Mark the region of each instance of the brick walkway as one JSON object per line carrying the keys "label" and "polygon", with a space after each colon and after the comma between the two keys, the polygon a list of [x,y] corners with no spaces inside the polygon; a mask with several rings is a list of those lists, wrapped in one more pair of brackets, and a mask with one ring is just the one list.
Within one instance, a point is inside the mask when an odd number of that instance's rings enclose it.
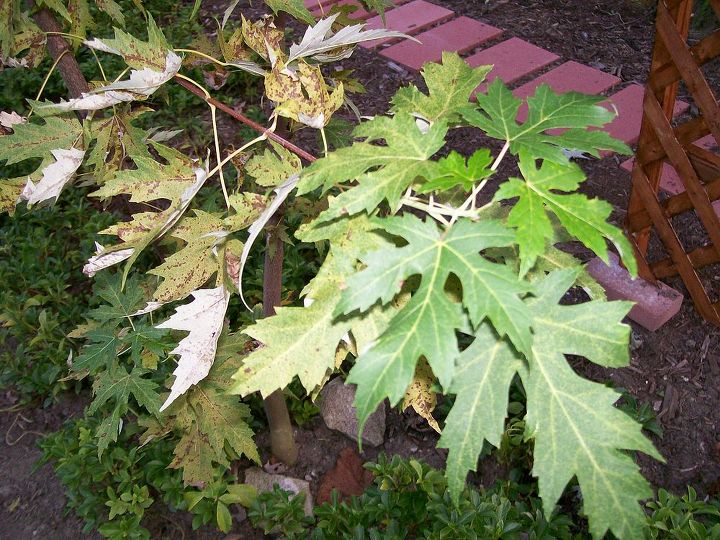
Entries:
{"label": "brick walkway", "polygon": [[[386,27],[415,36],[421,43],[407,40],[387,39],[360,44],[365,48],[374,50],[387,59],[410,70],[418,71],[426,62],[439,62],[443,51],[459,52],[471,66],[494,64],[494,68],[477,91],[483,91],[487,84],[498,77],[510,86],[517,97],[525,97],[532,94],[538,85],[545,83],[558,93],[574,91],[592,94],[605,94],[609,98],[603,105],[616,108],[619,117],[603,128],[613,136],[631,145],[637,142],[641,124],[644,86],[632,83],[623,85],[619,78],[590,66],[573,61],[564,61],[558,55],[516,37],[505,37],[503,30],[477,20],[456,15],[453,11],[424,0],[395,0],[396,7],[386,12]],[[306,6],[317,16],[321,16],[334,5],[353,5],[360,8],[349,16],[365,22],[368,28],[381,28],[385,26],[381,18],[364,10],[358,0],[304,0]],[[684,187],[672,168],[666,165],[660,187],[671,193],[676,193]],[[688,104],[679,102],[675,110],[676,116],[688,109]],[[632,158],[622,164],[623,169],[632,170]],[[524,121],[526,112],[521,109],[518,121]],[[518,87],[515,83],[521,80],[526,82]],[[720,204],[715,203],[719,212]]]}

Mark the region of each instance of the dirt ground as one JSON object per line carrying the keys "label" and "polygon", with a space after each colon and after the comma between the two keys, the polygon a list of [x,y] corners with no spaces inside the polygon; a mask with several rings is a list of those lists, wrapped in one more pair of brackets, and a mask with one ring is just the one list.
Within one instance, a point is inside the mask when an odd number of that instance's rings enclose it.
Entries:
{"label": "dirt ground", "polygon": [[[720,387],[713,382],[720,376],[720,330],[702,321],[687,296],[681,311],[673,320],[653,334],[633,323],[632,362],[628,368],[610,370],[580,362],[577,369],[594,380],[611,381],[652,406],[665,433],[662,438],[651,436],[667,462],[661,464],[643,456],[639,457],[643,472],[653,485],[682,493],[690,483],[702,494],[720,494]],[[563,61],[575,60],[618,75],[625,82],[644,83],[648,72],[654,32],[652,11],[640,2],[609,0],[497,0],[481,1],[446,0],[438,2],[459,14],[476,18],[505,30],[504,39],[515,35],[560,55]],[[61,487],[48,465],[31,475],[32,464],[41,456],[35,444],[40,433],[57,429],[65,419],[82,413],[83,400],[69,397],[49,409],[28,409],[18,412],[0,412],[0,539],[65,538],[98,538],[82,534],[82,522],[64,514],[65,499]],[[388,99],[400,85],[421,80],[417,75],[381,60],[373,53],[360,49],[341,65],[354,70],[369,92],[354,100],[364,115],[384,112]],[[321,477],[332,468],[341,450],[354,443],[326,428],[318,418],[306,430],[297,430],[301,461],[287,473],[309,480],[315,492]],[[617,157],[581,162],[588,175],[585,192],[609,200],[615,208],[614,220],[622,221],[630,189],[629,175],[618,167]],[[443,451],[434,450],[435,436],[411,427],[412,415],[390,414],[385,452],[417,457],[439,467],[444,461]],[[160,516],[152,527],[153,538],[178,537],[180,527],[185,538],[223,538],[222,534],[204,530],[192,533],[188,520],[174,514],[171,521]],[[486,141],[465,129],[454,135],[451,145],[461,151],[471,152]],[[702,243],[704,233],[688,218],[682,240],[687,243]],[[704,69],[716,94],[720,96],[720,67],[717,61]],[[0,393],[0,411],[13,406],[16,400],[11,392]],[[720,270],[711,267],[704,272],[705,282],[720,284]],[[261,538],[245,525],[228,538]],[[313,137],[302,134],[298,141],[309,150],[318,151]],[[203,5],[203,9],[222,14],[226,3],[219,1]],[[682,283],[674,279],[668,284],[685,293]],[[373,459],[380,449],[366,451],[362,458]],[[496,469],[491,461],[480,466],[483,471]],[[262,447],[266,438],[259,436],[258,441]],[[244,9],[242,1],[236,13]]]}

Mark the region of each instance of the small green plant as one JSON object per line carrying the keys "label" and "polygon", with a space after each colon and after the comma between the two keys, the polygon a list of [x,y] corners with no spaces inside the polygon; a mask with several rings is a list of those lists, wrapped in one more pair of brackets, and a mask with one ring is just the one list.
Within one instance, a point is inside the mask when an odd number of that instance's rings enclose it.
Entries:
{"label": "small green plant", "polygon": [[173,511],[184,508],[184,491],[181,472],[168,468],[172,458],[172,443],[163,439],[139,448],[137,441],[138,425],[131,423],[123,430],[118,441],[100,456],[97,439],[94,434],[100,420],[90,417],[66,423],[60,430],[41,439],[40,446],[44,454],[36,467],[50,461],[66,491],[68,511],[72,510],[85,521],[84,532],[96,529],[105,537],[118,540],[128,538],[146,539],[150,537],[148,531],[141,524],[146,511],[160,499]]}
{"label": "small green plant", "polygon": [[0,297],[0,387],[11,385],[19,392],[23,401],[35,398],[43,400],[46,404],[54,400],[58,393],[71,387],[74,382],[61,380],[68,369],[68,363],[79,344],[67,335],[78,323],[89,306],[98,301],[91,298],[91,288],[80,270],[84,260],[93,252],[94,247],[90,236],[110,225],[114,219],[113,214],[99,212],[89,204],[82,191],[78,190],[54,207],[32,212],[18,212],[11,216],[0,214],[0,282],[2,286]]}
{"label": "small green plant", "polygon": [[540,507],[536,492],[513,501],[509,499],[503,487],[497,487],[488,491],[469,488],[465,490],[456,504],[451,497],[444,474],[416,460],[405,460],[396,456],[389,460],[381,454],[377,463],[365,465],[375,477],[373,486],[362,495],[341,503],[334,492],[331,501],[315,508],[313,518],[305,517],[303,510],[303,500],[301,496],[294,497],[275,486],[274,491],[260,494],[248,514],[253,525],[261,528],[267,533],[273,531],[281,533],[284,538],[311,538],[317,540],[345,539],[394,540],[409,538],[445,539],[510,539],[523,538],[544,539],[572,538],[580,531],[566,514],[557,513],[547,520]]}
{"label": "small green plant", "polygon": [[230,483],[221,477],[217,480],[213,481],[199,491],[186,491],[185,500],[188,510],[195,514],[192,523],[193,531],[204,524],[213,524],[224,533],[228,533],[232,526],[232,516],[228,506],[232,504],[239,504],[245,507],[253,505],[257,497],[257,492],[254,487],[246,484],[238,484]]}
{"label": "small green plant", "polygon": [[622,397],[620,402],[618,402],[618,407],[642,425],[643,429],[661,438],[663,435],[663,430],[651,405],[647,402],[640,401],[624,389],[619,388],[618,391],[622,392]]}
{"label": "small green plant", "polygon": [[720,502],[716,499],[709,501],[698,500],[696,492],[692,487],[688,487],[688,493],[680,497],[669,493],[663,489],[659,490],[657,500],[646,504],[651,513],[648,518],[648,528],[647,537],[655,539],[692,540],[720,539]]}

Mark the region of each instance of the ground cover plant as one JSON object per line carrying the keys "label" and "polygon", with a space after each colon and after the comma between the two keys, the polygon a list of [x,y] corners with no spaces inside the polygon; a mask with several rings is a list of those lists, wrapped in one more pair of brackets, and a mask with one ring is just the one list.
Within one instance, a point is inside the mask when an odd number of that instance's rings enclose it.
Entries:
{"label": "ground cover plant", "polygon": [[[449,450],[447,479],[449,501],[458,502],[485,442],[500,447],[507,412],[510,382],[520,379],[526,392],[525,439],[534,441],[534,470],[548,515],[573,477],[577,476],[591,533],[601,538],[608,529],[621,538],[641,537],[646,523],[640,501],[652,494],[627,451],[637,450],[659,457],[637,423],[613,406],[620,394],[576,375],[563,355],[579,355],[605,367],[627,364],[629,328],[620,322],[630,305],[606,301],[576,261],[554,245],[577,240],[605,259],[610,241],[631,270],[635,266],[622,232],[607,223],[610,206],[576,192],[585,175],[567,156],[628,149],[599,131],[587,131],[613,119],[596,98],[576,94],[556,95],[544,86],[526,101],[528,120],[515,122],[521,103],[502,83],[493,83],[473,106],[467,100],[489,70],[469,67],[454,54],[423,70],[428,93],[409,85],[393,97],[388,114],[360,122],[353,132],[354,143],[316,160],[286,140],[295,127],[324,131],[353,83],[319,68],[351,53],[355,43],[383,35],[356,28],[334,15],[317,23],[293,3],[274,2],[267,5],[312,24],[303,36],[288,44],[285,32],[269,19],[224,26],[217,43],[195,49],[173,48],[153,18],[147,17],[147,40],[122,31],[83,42],[98,55],[122,58],[130,74],[100,79],[92,91],[59,103],[33,99],[31,120],[7,113],[0,157],[10,164],[34,157],[42,163],[1,184],[6,210],[49,204],[80,183],[92,185],[94,200],[129,199],[130,216],[105,229],[97,251],[85,264],[86,274],[99,273],[98,294],[104,301],[75,333],[90,342],[72,362],[73,376],[92,378],[95,398],[88,412],[103,416],[95,428],[99,460],[137,420],[144,429],[140,442],[173,441],[175,456],[169,467],[181,470],[185,484],[206,486],[192,501],[223,528],[228,523],[221,491],[211,489],[218,468],[224,470],[240,456],[259,462],[247,409],[237,400],[258,393],[269,402],[295,381],[314,395],[343,361],[351,366],[348,381],[358,385],[356,405],[362,422],[385,398],[399,404],[413,382],[426,390],[411,404],[431,422],[435,390],[456,396],[439,443]],[[263,130],[237,149],[222,151],[216,132],[208,148],[188,156],[132,122],[147,98],[175,80],[205,96],[215,125],[218,105],[182,69],[203,58],[208,71],[239,70],[257,77],[274,109]],[[255,240],[264,228],[270,234],[264,268],[282,264],[283,240],[317,248],[318,274],[283,296],[277,282],[264,282],[263,314],[273,316],[257,320],[259,295],[247,292]],[[478,128],[504,145],[498,154],[480,148],[468,156],[443,152],[448,133],[460,127]],[[271,416],[276,455],[292,461],[290,431]],[[503,160],[517,161],[520,173],[503,181],[492,198],[484,193]],[[594,299],[574,306],[562,303],[568,289],[583,286]],[[23,64],[15,37],[4,38],[4,62]],[[134,494],[111,507],[137,516]],[[138,258],[153,247],[165,255],[160,264]],[[282,214],[300,215],[301,226],[284,227]],[[238,316],[239,300],[256,310]]]}

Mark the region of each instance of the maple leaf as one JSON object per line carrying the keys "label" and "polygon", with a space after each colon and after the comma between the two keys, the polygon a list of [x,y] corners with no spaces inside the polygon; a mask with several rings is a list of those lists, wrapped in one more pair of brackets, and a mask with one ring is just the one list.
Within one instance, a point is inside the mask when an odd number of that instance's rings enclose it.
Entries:
{"label": "maple leaf", "polygon": [[[364,210],[373,211],[383,200],[387,200],[392,210],[396,210],[403,194],[419,177],[431,179],[436,177],[436,162],[428,161],[443,145],[447,127],[441,123],[434,124],[425,133],[421,132],[410,114],[400,113],[391,118],[382,116],[355,127],[354,137],[365,137],[367,141],[354,143],[351,147],[339,149],[305,169],[298,184],[298,196],[322,186],[325,191],[337,183],[349,180],[357,180],[357,185],[331,200],[328,210],[322,213],[316,220],[318,224],[343,215],[354,215]],[[386,146],[380,146],[369,143],[385,139]]]}
{"label": "maple leaf", "polygon": [[315,18],[305,6],[302,0],[266,0],[266,4],[276,15],[282,11],[287,13],[297,20],[303,21],[311,25],[315,23]]}
{"label": "maple leaf", "polygon": [[11,56],[11,52],[14,45],[14,40],[15,30],[14,26],[15,12],[19,10],[19,0],[9,0],[0,4],[0,63],[4,63],[7,58]]}
{"label": "maple leaf", "polygon": [[[466,309],[473,324],[480,325],[487,316],[501,335],[508,335],[518,350],[529,352],[532,340],[529,312],[519,297],[530,289],[509,267],[485,259],[480,253],[485,248],[513,244],[514,234],[498,221],[490,220],[474,223],[463,219],[447,230],[442,230],[433,222],[424,222],[412,215],[374,220],[379,229],[407,240],[407,245],[371,252],[359,257],[368,267],[349,278],[336,313],[341,314],[366,309],[378,300],[386,304],[399,292],[403,283],[414,274],[422,276],[419,287],[371,348],[360,356],[347,381],[358,385],[355,404],[362,423],[385,397],[389,397],[392,404],[397,403],[411,382],[418,357],[425,356],[443,388],[447,388],[453,376],[455,359],[459,353],[454,332],[465,328],[461,307]],[[458,277],[462,285],[462,304],[455,302],[445,291],[451,273]]]}
{"label": "maple leaf", "polygon": [[166,321],[155,327],[160,329],[165,328],[186,331],[190,333],[179,342],[178,346],[169,353],[180,356],[177,367],[174,371],[175,378],[168,396],[160,410],[164,410],[178,397],[207,376],[213,363],[229,300],[229,294],[222,285],[214,289],[200,289],[191,293],[194,300],[188,304],[176,308],[175,314]]}
{"label": "maple leaf", "polygon": [[116,334],[113,328],[104,326],[99,328],[88,331],[85,337],[90,343],[85,345],[81,351],[80,355],[73,360],[72,370],[76,372],[86,370],[91,374],[96,373],[102,369],[110,369],[117,358],[118,347],[121,345],[121,341]]}
{"label": "maple leaf", "polygon": [[150,428],[140,437],[142,444],[170,430],[179,430],[183,434],[174,451],[175,457],[169,467],[183,470],[183,478],[186,485],[201,486],[213,480],[214,471],[213,462],[228,466],[229,460],[225,449],[226,445],[239,455],[243,455],[260,464],[260,458],[253,440],[253,433],[248,424],[251,414],[249,407],[226,392],[232,382],[229,376],[241,367],[242,357],[237,354],[238,347],[242,347],[245,340],[239,334],[231,335],[223,334],[218,345],[218,357],[208,376],[181,397],[166,411],[163,424],[152,421],[143,422]]}
{"label": "maple leaf", "polygon": [[[335,14],[319,21],[313,26],[307,28],[300,43],[291,45],[287,63],[293,62],[303,58],[311,58],[316,61],[323,62],[335,61],[349,57],[353,53],[352,45],[377,39],[396,37],[410,37],[400,32],[382,29],[363,30],[365,24],[358,24],[344,27],[334,33],[331,29],[339,14]],[[310,24],[315,23],[313,18]]]}
{"label": "maple leaf", "polygon": [[609,263],[605,238],[614,244],[630,272],[636,274],[637,266],[629,241],[620,230],[606,221],[612,210],[611,204],[599,199],[590,199],[586,196],[575,192],[585,177],[579,166],[571,163],[562,165],[549,161],[544,161],[538,170],[534,159],[522,152],[520,156],[519,165],[523,178],[511,178],[500,186],[494,197],[494,202],[519,197],[508,217],[508,224],[516,229],[521,261],[520,274],[524,275],[535,263],[538,256],[544,252],[547,240],[555,234],[547,211],[552,212],[567,231],[593,251],[605,262]]}
{"label": "maple leaf", "polygon": [[125,17],[122,10],[121,6],[113,0],[95,0],[95,3],[99,9],[107,14],[121,26],[125,26]]}
{"label": "maple leaf", "polygon": [[[540,85],[533,96],[527,97],[528,113],[527,119],[520,125],[516,120],[523,100],[516,98],[500,79],[496,78],[489,86],[486,94],[477,93],[477,103],[479,110],[468,108],[462,109],[462,115],[470,124],[483,130],[488,136],[508,142],[510,151],[514,154],[526,152],[538,159],[544,159],[565,165],[569,160],[563,151],[568,149],[600,157],[599,150],[609,150],[623,154],[632,153],[627,145],[613,138],[605,131],[586,131],[588,127],[600,127],[613,120],[616,114],[599,105],[605,98],[573,92],[557,94],[545,84]],[[560,133],[549,133],[549,130],[565,130]]]}
{"label": "maple leaf", "polygon": [[147,19],[148,41],[142,41],[120,29],[114,28],[115,37],[100,40],[96,38],[85,42],[86,46],[121,56],[129,67],[139,70],[149,68],[155,71],[163,71],[166,66],[167,53],[172,50],[161,30],[155,22],[152,16],[148,14]]}
{"label": "maple leaf", "polygon": [[470,191],[477,182],[491,176],[494,172],[490,167],[493,160],[488,149],[480,149],[467,159],[453,150],[447,157],[438,160],[437,165],[436,177],[419,187],[417,193],[426,193],[434,191],[445,191],[459,186],[466,191]]}
{"label": "maple leaf", "polygon": [[172,230],[169,235],[185,242],[185,246],[168,256],[160,266],[152,269],[147,272],[164,278],[162,282],[153,295],[153,301],[164,303],[174,300],[180,300],[201,287],[209,280],[212,275],[222,269],[223,257],[220,253],[214,255],[213,250],[218,242],[218,238],[214,233],[225,233],[224,223],[219,217],[196,209],[194,217],[185,216]]}
{"label": "maple leaf", "polygon": [[432,414],[437,404],[437,397],[436,393],[432,391],[432,386],[435,380],[432,371],[424,359],[418,363],[414,377],[412,382],[406,391],[401,408],[403,411],[412,406],[416,413],[423,417],[436,432],[440,433],[441,429]]}
{"label": "maple leaf", "polygon": [[258,391],[264,396],[288,385],[296,375],[309,393],[322,382],[328,370],[334,368],[338,344],[356,322],[350,319],[336,320],[334,313],[340,297],[340,286],[346,277],[355,271],[355,262],[363,246],[379,246],[385,243],[380,236],[370,231],[375,228],[363,214],[336,224],[321,231],[306,229],[297,235],[307,243],[326,238],[331,238],[330,251],[316,277],[307,285],[302,294],[312,300],[307,307],[279,307],[273,317],[262,319],[245,329],[244,333],[265,345],[245,358],[242,368],[232,377],[236,381],[231,391],[245,395]]}
{"label": "maple leaf", "polygon": [[273,141],[270,141],[271,148],[267,149],[261,154],[256,155],[248,161],[245,167],[245,172],[255,178],[255,182],[259,185],[265,187],[277,187],[291,177],[299,173],[303,167],[299,157],[292,153]]}
{"label": "maple leaf", "polygon": [[599,365],[619,367],[629,362],[628,341],[630,328],[620,322],[632,305],[628,302],[610,302],[596,301],[570,306],[558,305],[560,299],[577,278],[575,271],[559,271],[551,274],[535,288],[536,297],[527,301],[534,316],[535,336],[529,370],[521,374],[527,394],[526,430],[535,439],[533,474],[538,477],[540,494],[547,512],[551,511],[571,478],[576,475],[582,491],[583,511],[588,517],[592,536],[601,539],[609,528],[618,538],[643,538],[644,513],[638,501],[652,496],[652,492],[627,450],[638,450],[661,460],[651,442],[641,434],[641,425],[612,405],[621,397],[617,392],[601,384],[585,380],[576,374],[564,358],[563,353],[583,356]]}
{"label": "maple leaf", "polygon": [[465,486],[468,470],[475,470],[485,440],[499,449],[505,426],[508,404],[508,389],[515,374],[524,369],[524,363],[508,343],[497,335],[488,324],[484,323],[477,329],[473,343],[460,354],[456,363],[455,376],[447,392],[456,394],[455,402],[447,417],[438,447],[449,449],[446,468],[449,489],[455,498],[460,495]]}
{"label": "maple leaf", "polygon": [[442,57],[442,64],[436,63],[428,63],[423,67],[422,74],[428,89],[428,95],[424,94],[414,85],[408,85],[398,90],[391,100],[393,112],[405,112],[420,116],[431,123],[440,121],[448,123],[456,121],[460,118],[460,113],[467,109],[470,97],[492,68],[492,66],[483,66],[472,68],[457,53],[443,52]]}
{"label": "maple leaf", "polygon": [[132,120],[143,114],[146,110],[131,111],[128,106],[116,108],[113,115],[106,118],[93,118],[87,125],[87,131],[95,144],[89,152],[85,164],[94,168],[94,175],[99,183],[102,184],[120,170],[126,157],[131,156],[137,156],[150,159],[151,155],[145,143],[148,132],[131,124]]}
{"label": "maple leaf", "polygon": [[125,319],[129,319],[143,299],[143,294],[137,276],[131,276],[127,282],[127,286],[123,289],[121,285],[121,279],[119,274],[110,275],[103,274],[95,280],[94,294],[106,301],[101,306],[90,311],[89,315],[92,319],[104,323],[113,321],[115,326]]}
{"label": "maple leaf", "polygon": [[56,161],[42,169],[42,177],[36,185],[29,177],[20,197],[22,200],[26,200],[29,206],[48,200],[56,200],[67,183],[71,181],[83,161],[85,151],[72,148],[70,149],[55,149],[50,151]]}
{"label": "maple leaf", "polygon": [[76,118],[69,116],[43,118],[45,124],[27,123],[18,123],[13,126],[13,134],[4,136],[0,148],[0,160],[7,160],[7,165],[18,163],[27,159],[38,158],[43,159],[43,164],[36,172],[41,171],[51,158],[51,152],[56,149],[73,148],[78,142],[82,141],[83,131],[81,124]]}
{"label": "maple leaf", "polygon": [[97,376],[93,384],[93,390],[95,397],[88,409],[89,414],[94,413],[107,402],[112,401],[117,405],[128,404],[131,394],[139,404],[154,416],[159,416],[160,399],[156,390],[159,386],[151,380],[142,378],[142,376],[150,371],[135,366],[129,374],[123,367],[116,366],[112,369],[104,371]]}
{"label": "maple leaf", "polygon": [[166,209],[159,212],[146,212],[133,215],[133,219],[106,229],[100,234],[115,234],[126,241],[110,248],[99,246],[95,256],[90,259],[82,271],[87,275],[127,259],[124,278],[132,264],[142,251],[146,247],[155,239],[165,234],[181,217],[207,177],[207,171],[195,167],[192,160],[172,148],[153,142],[153,146],[158,153],[168,164],[162,165],[153,159],[136,156],[137,169],[120,171],[90,196],[109,197],[121,194],[131,194],[130,202],[150,202],[163,199],[170,201]]}
{"label": "maple leaf", "polygon": [[265,96],[276,103],[275,113],[292,119],[317,129],[324,127],[329,121],[332,115],[343,103],[344,91],[342,83],[338,83],[331,93],[318,66],[311,66],[304,61],[300,61],[296,72],[288,70],[282,63],[278,63],[274,66],[272,71],[265,76]]}

